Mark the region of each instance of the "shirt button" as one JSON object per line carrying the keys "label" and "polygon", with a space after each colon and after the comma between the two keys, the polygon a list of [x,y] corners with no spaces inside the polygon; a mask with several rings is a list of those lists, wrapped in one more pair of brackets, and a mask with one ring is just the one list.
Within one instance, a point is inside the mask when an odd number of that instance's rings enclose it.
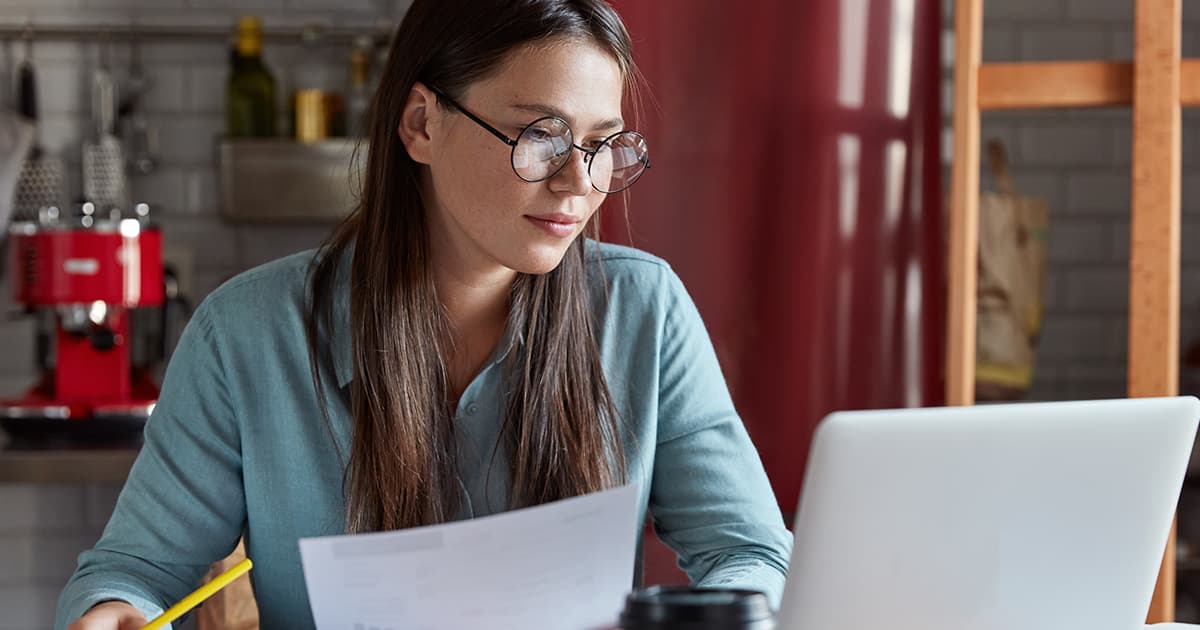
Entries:
{"label": "shirt button", "polygon": [[466,408],[467,415],[474,415],[478,409],[478,405],[475,403],[470,403]]}

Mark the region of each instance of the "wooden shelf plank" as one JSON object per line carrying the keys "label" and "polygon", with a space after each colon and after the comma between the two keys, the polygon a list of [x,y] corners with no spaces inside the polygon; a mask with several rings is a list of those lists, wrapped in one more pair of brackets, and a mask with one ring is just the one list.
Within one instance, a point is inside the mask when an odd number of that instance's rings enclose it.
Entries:
{"label": "wooden shelf plank", "polygon": [[[1030,62],[981,64],[979,75],[979,105],[981,110],[1072,108],[1129,106],[1133,99],[1133,62],[1078,61],[1074,62]],[[1200,106],[1200,59],[1185,59],[1180,62],[1180,105],[1187,107]]]}
{"label": "wooden shelf plank", "polygon": [[1037,108],[1089,107],[1129,105],[1132,100],[1133,63],[1129,62],[1080,61],[1076,62],[1033,62],[984,64],[980,67],[979,90],[979,105],[982,110]]}
{"label": "wooden shelf plank", "polygon": [[1182,106],[1187,107],[1200,106],[1200,59],[1183,59],[1180,63],[1180,102]]}

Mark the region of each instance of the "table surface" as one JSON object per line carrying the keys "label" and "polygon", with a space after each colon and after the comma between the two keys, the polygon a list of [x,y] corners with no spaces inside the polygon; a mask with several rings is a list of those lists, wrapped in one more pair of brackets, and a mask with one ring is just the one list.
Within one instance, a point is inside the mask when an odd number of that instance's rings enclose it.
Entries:
{"label": "table surface", "polygon": [[14,447],[7,442],[7,438],[0,434],[0,483],[124,483],[140,448],[136,444],[98,447],[73,447],[23,448]]}

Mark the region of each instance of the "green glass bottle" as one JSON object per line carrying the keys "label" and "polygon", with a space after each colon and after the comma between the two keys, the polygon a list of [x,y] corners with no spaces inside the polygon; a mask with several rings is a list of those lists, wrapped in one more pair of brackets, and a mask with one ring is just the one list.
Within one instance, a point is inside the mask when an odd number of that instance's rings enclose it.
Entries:
{"label": "green glass bottle", "polygon": [[262,26],[258,17],[246,16],[239,19],[237,27],[237,44],[232,56],[232,66],[227,85],[227,136],[232,137],[271,137],[276,135],[276,87],[274,79],[262,60]]}

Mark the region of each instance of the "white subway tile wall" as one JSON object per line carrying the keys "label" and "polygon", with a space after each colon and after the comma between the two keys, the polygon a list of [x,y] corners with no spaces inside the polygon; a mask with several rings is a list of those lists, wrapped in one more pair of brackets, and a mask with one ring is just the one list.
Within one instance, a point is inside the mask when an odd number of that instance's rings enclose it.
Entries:
{"label": "white subway tile wall", "polygon": [[[224,42],[158,42],[142,44],[140,54],[151,88],[143,104],[158,135],[158,166],[152,174],[131,180],[135,198],[157,204],[157,218],[164,230],[166,253],[184,271],[185,290],[195,302],[235,273],[271,259],[317,245],[330,227],[316,224],[277,227],[229,224],[220,215],[214,138],[222,131],[228,50]],[[97,540],[115,504],[120,485],[0,484],[0,630],[43,630],[52,626],[55,601],[79,554]],[[410,0],[0,0],[0,24],[20,24],[31,18],[36,25],[183,24],[231,28],[240,14],[261,14],[267,27],[296,27],[309,23],[373,30],[394,26]],[[68,185],[72,198],[80,193],[80,144],[86,136],[89,101],[86,82],[100,47],[95,43],[41,41],[32,48],[38,75],[42,123],[39,136],[44,146],[64,157],[68,165]],[[0,396],[24,391],[33,381],[33,326],[30,320],[0,318]],[[25,56],[22,43],[0,40],[0,108],[13,106],[15,69]],[[282,87],[294,73],[298,47],[268,42],[265,56]],[[107,49],[118,82],[127,77],[131,52],[128,43],[112,42]],[[330,66],[342,71],[349,66],[349,50],[331,49]],[[0,282],[0,313],[14,312],[7,282]]]}

